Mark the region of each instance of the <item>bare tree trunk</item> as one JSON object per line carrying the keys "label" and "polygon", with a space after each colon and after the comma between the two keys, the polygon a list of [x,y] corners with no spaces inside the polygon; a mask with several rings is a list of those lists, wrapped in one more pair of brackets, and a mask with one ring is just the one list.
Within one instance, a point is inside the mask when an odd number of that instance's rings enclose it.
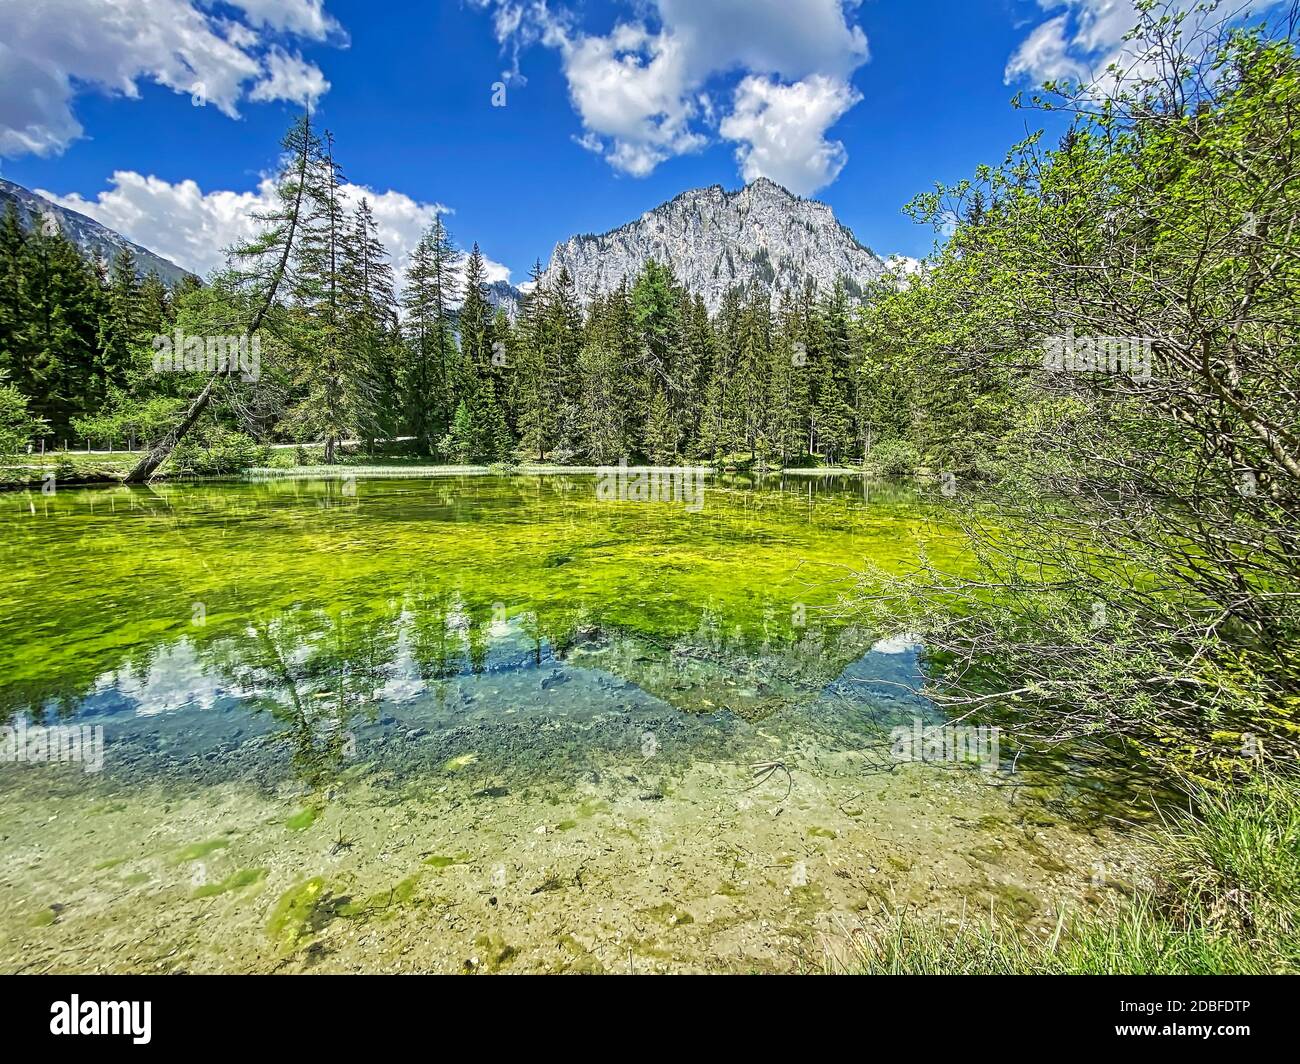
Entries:
{"label": "bare tree trunk", "polygon": [[[218,383],[230,373],[230,366],[213,374],[190,405],[182,421],[148,449],[145,455],[133,468],[123,482],[129,484],[142,484],[149,480],[202,415],[209,405]],[[267,314],[273,305],[286,272],[299,224],[306,179],[310,136],[303,138],[303,146],[298,159],[298,177],[293,211],[290,218],[283,248],[270,285],[245,334],[251,340],[260,329]],[[308,114],[306,129],[310,130]]]}
{"label": "bare tree trunk", "polygon": [[180,441],[190,430],[208,406],[216,386],[220,379],[228,374],[228,370],[223,370],[214,374],[191,404],[181,422],[167,433],[163,438],[149,448],[145,456],[135,466],[124,482],[137,484],[146,483],[169,456]]}

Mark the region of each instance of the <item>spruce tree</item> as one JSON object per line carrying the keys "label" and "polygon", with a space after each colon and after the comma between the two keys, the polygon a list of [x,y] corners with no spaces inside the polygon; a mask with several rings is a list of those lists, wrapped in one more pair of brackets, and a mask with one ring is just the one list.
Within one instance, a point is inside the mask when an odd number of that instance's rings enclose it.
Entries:
{"label": "spruce tree", "polygon": [[388,439],[399,434],[402,402],[398,362],[399,343],[392,268],[385,249],[377,234],[377,227],[369,200],[363,197],[354,212],[351,228],[343,243],[342,299],[345,348],[353,363],[357,389],[358,427],[372,447],[375,439]]}
{"label": "spruce tree", "polygon": [[112,262],[106,294],[106,312],[100,321],[101,379],[105,393],[111,387],[122,387],[132,363],[132,347],[139,340],[142,327],[141,288],[138,278],[135,257],[129,248],[122,248]]}
{"label": "spruce tree", "polygon": [[458,356],[453,329],[453,309],[459,297],[459,284],[456,274],[457,253],[439,215],[424,234],[413,254],[402,299],[408,351],[405,386],[408,427],[417,440],[419,449],[426,454],[434,453],[435,443],[449,427],[452,415],[453,373]]}
{"label": "spruce tree", "polygon": [[572,277],[564,267],[544,294],[540,334],[542,359],[545,365],[545,392],[552,409],[551,417],[554,440],[553,446],[568,454],[576,453],[582,446],[577,416],[579,389],[578,355],[582,344],[583,322],[578,298]]}
{"label": "spruce tree", "polygon": [[492,358],[495,339],[493,326],[494,314],[486,293],[486,276],[485,261],[476,242],[466,262],[464,284],[464,299],[458,315],[458,327],[461,360],[457,396],[467,398],[474,396],[483,382],[496,379]]}
{"label": "spruce tree", "polygon": [[648,458],[653,464],[664,465],[673,462],[677,455],[677,434],[664,390],[657,390],[651,401],[646,422],[644,448]]}
{"label": "spruce tree", "polygon": [[30,234],[23,245],[19,281],[20,318],[11,341],[8,369],[13,385],[29,399],[32,415],[47,420],[54,435],[67,437],[73,418],[84,411],[99,408],[106,396],[102,373],[100,321],[106,299],[96,272],[51,218],[40,229]]}
{"label": "spruce tree", "polygon": [[523,300],[515,334],[515,343],[517,367],[513,375],[513,401],[520,452],[538,461],[545,461],[555,442],[557,420],[554,402],[555,388],[552,378],[551,366],[546,357],[546,317],[548,301],[541,264],[537,262],[532,270],[530,287]]}
{"label": "spruce tree", "polygon": [[629,369],[629,352],[636,341],[628,330],[631,323],[626,285],[621,285],[612,294],[593,301],[578,364],[580,382],[578,422],[583,442],[583,451],[598,463],[606,464],[629,455],[628,425]]}

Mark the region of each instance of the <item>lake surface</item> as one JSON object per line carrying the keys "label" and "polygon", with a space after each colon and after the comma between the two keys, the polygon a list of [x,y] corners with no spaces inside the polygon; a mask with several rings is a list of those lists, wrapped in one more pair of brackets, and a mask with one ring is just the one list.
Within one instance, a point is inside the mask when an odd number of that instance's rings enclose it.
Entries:
{"label": "lake surface", "polygon": [[[816,967],[884,913],[908,908],[939,920],[992,911],[1046,936],[1065,914],[1112,903],[1137,874],[1138,852],[1114,815],[1126,807],[1097,763],[1015,760],[1012,742],[900,759],[897,734],[945,722],[919,695],[925,652],[904,633],[867,631],[856,622],[852,601],[862,573],[908,571],[924,559],[951,571],[966,564],[961,540],[908,490],[858,481],[710,482],[698,505],[603,498],[595,477],[310,480],[0,495],[0,713],[14,758],[0,762],[0,971],[784,971]],[[48,763],[51,743],[79,761]]]}

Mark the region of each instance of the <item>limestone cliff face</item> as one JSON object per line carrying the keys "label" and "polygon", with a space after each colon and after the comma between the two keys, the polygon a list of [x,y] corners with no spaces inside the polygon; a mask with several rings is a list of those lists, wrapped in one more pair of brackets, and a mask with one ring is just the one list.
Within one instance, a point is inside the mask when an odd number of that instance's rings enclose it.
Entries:
{"label": "limestone cliff face", "polygon": [[853,293],[885,272],[884,262],[836,220],[829,205],[797,197],[764,177],[737,191],[729,192],[718,186],[688,191],[650,211],[637,220],[605,234],[575,236],[556,247],[545,275],[548,282],[566,267],[584,304],[594,293],[603,294],[615,288],[626,275],[631,281],[651,258],[670,265],[679,281],[691,292],[702,296],[711,313],[718,309],[726,292],[736,285],[759,282],[771,288],[775,299],[781,288],[799,288],[810,278],[824,291],[842,277]]}

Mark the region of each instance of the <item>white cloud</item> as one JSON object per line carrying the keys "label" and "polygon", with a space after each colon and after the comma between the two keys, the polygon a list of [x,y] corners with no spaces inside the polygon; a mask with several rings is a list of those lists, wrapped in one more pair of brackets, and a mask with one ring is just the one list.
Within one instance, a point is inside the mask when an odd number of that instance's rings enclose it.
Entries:
{"label": "white cloud", "polygon": [[0,0],[0,155],[57,155],[84,132],[73,111],[74,96],[87,89],[138,99],[141,82],[153,82],[235,117],[243,99],[281,99],[327,89],[323,75],[310,63],[284,52],[268,35],[295,35],[318,41],[336,32],[337,24],[323,12],[323,0],[247,0],[233,5],[248,21],[218,15],[205,0]]}
{"label": "white cloud", "polygon": [[869,58],[868,41],[860,27],[849,25],[845,9],[855,7],[857,1],[825,0],[656,0],[664,27],[683,43],[693,62],[693,74],[703,78],[714,72],[741,69],[757,73],[772,73],[794,81],[815,73],[845,77]]}
{"label": "white cloud", "polygon": [[[1022,42],[1007,64],[1004,77],[1008,84],[1026,81],[1037,85],[1052,80],[1070,80],[1085,86],[1100,82],[1104,88],[1119,81],[1138,78],[1153,68],[1155,58],[1141,40],[1124,39],[1138,22],[1137,0],[1038,0],[1041,7],[1053,17],[1035,27]],[[1225,10],[1202,10],[1202,0],[1173,0],[1173,9],[1190,14],[1189,33],[1197,27],[1222,18]],[[1258,0],[1252,6],[1258,12],[1277,5],[1281,0]],[[1106,73],[1113,64],[1119,72],[1118,79]],[[1244,11],[1233,5],[1232,14],[1244,17]]]}
{"label": "white cloud", "polygon": [[666,33],[652,34],[641,24],[622,24],[606,37],[587,37],[565,43],[565,71],[572,99],[587,129],[583,145],[604,155],[618,170],[643,177],[668,157],[701,149],[708,141],[689,129],[696,112],[695,102],[686,92],[688,57],[681,43]]}
{"label": "white cloud", "polygon": [[1022,43],[1007,65],[1004,78],[1008,84],[1027,78],[1039,84],[1050,80],[1067,79],[1086,79],[1089,75],[1089,66],[1071,53],[1071,47],[1067,37],[1069,15],[1061,15],[1039,25]]}
{"label": "white cloud", "polygon": [[818,74],[786,86],[773,79],[750,75],[736,89],[734,110],[720,123],[721,136],[740,143],[736,155],[747,182],[764,175],[800,195],[810,194],[834,181],[848,159],[842,142],[826,140],[825,132],[862,98],[847,82]]}
{"label": "white cloud", "polygon": [[[577,143],[605,158],[617,171],[643,177],[669,158],[704,148],[718,120],[741,145],[738,155],[747,177],[762,175],[809,190],[832,180],[844,164],[843,146],[825,140],[826,129],[860,98],[848,83],[849,76],[870,56],[866,36],[846,17],[858,0],[648,0],[639,6],[648,17],[619,23],[603,36],[575,31],[572,17],[540,0],[471,0],[478,7],[492,10],[495,37],[511,54],[514,66],[507,76],[517,76],[519,49],[537,42],[560,52],[571,100],[583,126]],[[719,116],[709,84],[735,74],[743,75],[735,112]],[[810,146],[816,158],[802,166],[785,164],[775,153],[780,140]],[[799,113],[818,125],[810,134],[795,136]]]}
{"label": "white cloud", "polygon": [[332,37],[343,36],[342,28],[334,18],[324,11],[324,0],[229,0],[231,5],[243,11],[251,25],[285,31],[313,40],[322,41]]}
{"label": "white cloud", "polygon": [[927,261],[896,253],[889,256],[886,260],[886,267],[896,287],[905,288],[914,283],[916,279],[924,278],[928,274],[929,268]]}
{"label": "white cloud", "polygon": [[249,100],[265,102],[283,100],[305,105],[312,105],[329,90],[330,85],[318,67],[302,59],[299,55],[288,53],[276,46],[266,57],[266,76],[254,86],[249,95]]}
{"label": "white cloud", "polygon": [[549,47],[560,47],[568,35],[570,18],[565,11],[552,12],[545,0],[469,0],[476,8],[491,11],[495,38],[510,55],[511,66],[503,72],[503,78],[509,83],[520,85],[527,84],[527,79],[521,75],[519,59],[521,51],[540,42]]}
{"label": "white cloud", "polygon": [[[85,214],[152,251],[203,277],[225,264],[223,249],[247,239],[258,229],[254,214],[274,206],[274,185],[265,178],[256,190],[240,192],[218,190],[205,193],[192,179],[172,184],[162,179],[121,170],[110,178],[110,187],[89,200],[77,194],[62,196],[40,189],[37,193],[67,208]],[[395,190],[379,192],[361,185],[345,185],[342,192],[350,210],[364,197],[370,201],[381,239],[390,254],[400,282],[421,235],[439,214],[450,213],[442,204],[421,202]],[[509,280],[510,269],[488,259],[488,281]]]}

